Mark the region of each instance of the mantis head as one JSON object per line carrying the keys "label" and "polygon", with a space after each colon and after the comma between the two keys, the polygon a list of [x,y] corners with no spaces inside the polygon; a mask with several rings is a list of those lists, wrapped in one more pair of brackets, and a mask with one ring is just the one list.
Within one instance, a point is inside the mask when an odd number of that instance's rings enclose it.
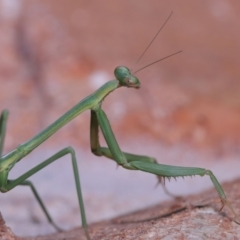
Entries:
{"label": "mantis head", "polygon": [[136,89],[140,88],[140,80],[139,82],[138,78],[131,74],[130,70],[126,67],[122,66],[119,66],[115,68],[114,73],[115,76],[118,81],[119,81],[120,85],[121,86],[125,86],[127,87],[138,88]]}

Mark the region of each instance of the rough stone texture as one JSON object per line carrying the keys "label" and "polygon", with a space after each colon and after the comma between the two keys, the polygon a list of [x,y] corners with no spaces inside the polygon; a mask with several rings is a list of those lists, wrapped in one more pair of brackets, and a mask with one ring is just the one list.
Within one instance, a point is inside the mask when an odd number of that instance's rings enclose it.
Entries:
{"label": "rough stone texture", "polygon": [[3,240],[12,240],[17,239],[12,232],[11,229],[6,226],[1,214],[0,212],[0,239]]}
{"label": "rough stone texture", "polygon": [[[147,209],[135,212],[107,221],[98,222],[89,226],[89,230],[92,240],[102,239],[107,240],[140,239],[138,240],[148,239],[155,240],[159,239],[163,240],[174,239],[180,240],[205,239],[228,239],[235,240],[240,239],[240,226],[234,220],[234,216],[226,206],[221,212],[217,212],[221,206],[218,196],[214,190],[211,189],[200,194],[190,196],[186,198],[177,198],[173,201],[165,202]],[[1,239],[8,240],[14,239],[19,240],[67,240],[84,239],[84,232],[82,228],[77,228],[70,231],[44,236],[19,238],[13,236],[9,228],[6,227],[1,219]],[[237,213],[240,213],[240,179],[222,185],[225,190],[229,200]]]}

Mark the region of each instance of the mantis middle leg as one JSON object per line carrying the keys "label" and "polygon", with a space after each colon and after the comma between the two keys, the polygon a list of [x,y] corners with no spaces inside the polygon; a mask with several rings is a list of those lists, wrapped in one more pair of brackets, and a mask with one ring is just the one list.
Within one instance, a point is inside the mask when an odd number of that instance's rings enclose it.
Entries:
{"label": "mantis middle leg", "polygon": [[[82,195],[80,183],[80,181],[78,169],[77,162],[74,149],[71,147],[67,147],[58,152],[51,157],[41,163],[27,172],[16,179],[14,180],[8,180],[6,186],[5,185],[3,189],[0,189],[4,192],[6,192],[12,189],[18,185],[27,185],[31,186],[31,183],[24,181],[28,178],[48,165],[66,155],[69,154],[71,155],[72,164],[73,168],[74,175],[76,187],[78,197],[79,207],[80,205],[81,215],[82,225],[85,231],[86,235],[88,239],[89,240],[90,238],[88,231],[84,205]],[[39,202],[40,197],[38,200],[38,193],[36,196],[34,191],[33,189],[34,194],[36,197],[41,207],[42,207],[42,203],[41,199]],[[45,212],[45,207],[43,207],[43,211]],[[50,214],[46,214],[46,215],[49,220],[48,215]],[[55,224],[52,225],[56,226]]]}
{"label": "mantis middle leg", "polygon": [[[67,147],[58,152],[38,165],[14,180],[7,180],[8,175],[8,171],[2,174],[2,179],[0,180],[6,184],[2,185],[0,190],[3,192],[7,192],[15,187],[19,185],[29,186],[33,192],[33,193],[41,207],[49,222],[58,230],[61,230],[57,226],[53,221],[35,188],[31,182],[25,180],[48,165],[66,155],[70,153],[71,157],[74,175],[76,187],[81,214],[82,225],[85,231],[86,236],[88,240],[91,240],[88,232],[87,223],[84,206],[81,189],[78,169],[77,162],[74,149],[71,147]],[[0,120],[0,149],[1,151],[3,148],[6,130],[6,124],[8,112],[3,110]]]}
{"label": "mantis middle leg", "polygon": [[[14,180],[7,180],[6,183],[5,189],[2,191],[6,192],[13,188],[17,185],[27,186],[30,187],[32,191],[40,206],[43,211],[49,222],[56,230],[60,231],[60,229],[54,222],[51,217],[42,200],[33,184],[29,181],[23,180],[24,178],[25,177],[21,178],[20,176],[20,179]],[[9,114],[7,110],[3,110],[0,119],[0,157],[2,156],[6,133],[6,127],[7,123],[8,115]],[[28,178],[27,176],[25,179]],[[40,167],[39,171],[41,169]],[[13,187],[8,187],[11,186]]]}

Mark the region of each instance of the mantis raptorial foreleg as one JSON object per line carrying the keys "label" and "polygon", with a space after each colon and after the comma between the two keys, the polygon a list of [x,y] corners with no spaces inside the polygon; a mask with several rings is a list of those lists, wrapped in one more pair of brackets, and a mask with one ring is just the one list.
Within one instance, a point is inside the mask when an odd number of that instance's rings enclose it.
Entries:
{"label": "mantis raptorial foreleg", "polygon": [[[107,116],[101,108],[97,108],[96,112],[91,111],[91,135],[92,139],[91,144],[93,153],[99,156],[103,155],[107,157],[116,161],[118,165],[130,170],[139,170],[157,175],[161,178],[171,178],[200,175],[201,176],[208,175],[210,178],[221,200],[222,204],[221,210],[225,204],[228,206],[234,215],[238,222],[240,222],[240,219],[227,199],[223,189],[222,188],[217,179],[211,171],[203,168],[191,167],[172,166],[168,165],[158,164],[155,159],[145,156],[141,156],[122,152],[117,142],[110,125]],[[98,139],[98,123],[105,139],[109,148],[104,148],[100,146]]]}
{"label": "mantis raptorial foreleg", "polygon": [[[99,143],[99,139],[98,132],[99,134],[98,127],[99,125],[96,113],[92,109],[91,114],[90,134],[91,146],[91,152],[97,156],[104,156],[115,161],[116,161],[110,149],[111,148],[101,147]],[[156,159],[151,157],[133,154],[122,152],[123,156],[127,159],[127,162],[135,161],[137,159],[140,161],[150,162],[157,163]],[[111,133],[113,137],[115,142],[116,142],[116,140],[109,123],[108,122],[107,117],[106,119],[108,124],[107,128],[109,129],[106,131],[111,131]],[[119,147],[117,147],[119,152],[119,150],[121,151]]]}

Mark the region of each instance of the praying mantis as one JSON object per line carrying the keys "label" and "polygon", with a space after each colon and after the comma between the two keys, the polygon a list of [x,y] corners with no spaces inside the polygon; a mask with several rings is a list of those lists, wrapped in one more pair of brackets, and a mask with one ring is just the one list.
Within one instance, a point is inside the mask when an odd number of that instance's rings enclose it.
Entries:
{"label": "praying mantis", "polygon": [[[109,94],[121,87],[139,89],[141,85],[140,81],[134,74],[152,64],[179,53],[179,51],[137,70],[133,75],[128,67],[122,66],[115,68],[114,73],[116,79],[106,83],[92,94],[86,97],[37,135],[28,141],[20,145],[15,149],[7,154],[2,155],[6,132],[6,127],[8,116],[8,110],[2,110],[0,121],[0,191],[3,193],[7,192],[19,185],[29,186],[46,216],[50,224],[58,230],[60,230],[57,225],[53,221],[44,204],[33,184],[27,179],[34,174],[65,155],[70,155],[72,163],[79,206],[80,207],[82,224],[87,240],[91,239],[88,228],[81,189],[80,180],[75,151],[72,147],[66,147],[14,180],[9,180],[8,175],[11,169],[21,160],[65,125],[82,113],[87,110],[91,110],[90,131],[90,144],[92,153],[97,156],[104,156],[115,161],[119,165],[128,170],[138,170],[156,175],[160,181],[165,178],[178,177],[193,176],[197,175],[202,176],[206,175],[209,176],[219,196],[222,203],[222,208],[226,204],[238,220],[238,217],[227,198],[222,188],[217,179],[211,171],[203,168],[174,166],[159,164],[156,159],[151,157],[127,153],[122,151],[115,137],[107,116],[102,108],[102,103]],[[99,140],[99,127],[102,132],[104,138],[108,147],[101,147]],[[153,39],[139,59],[140,59],[157,36],[170,17],[172,13],[170,15]]]}

